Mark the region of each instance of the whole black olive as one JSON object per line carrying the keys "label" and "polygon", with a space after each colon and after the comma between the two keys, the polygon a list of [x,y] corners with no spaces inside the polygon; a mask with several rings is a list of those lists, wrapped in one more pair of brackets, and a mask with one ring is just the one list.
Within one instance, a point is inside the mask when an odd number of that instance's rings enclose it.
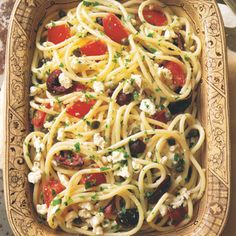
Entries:
{"label": "whole black olive", "polygon": [[193,129],[188,133],[187,138],[196,138],[200,136],[199,131],[197,129]]}
{"label": "whole black olive", "polygon": [[107,91],[109,97],[112,97],[113,93],[114,93],[115,89],[109,88]]}
{"label": "whole black olive", "polygon": [[139,220],[139,214],[136,208],[132,208],[130,209],[121,209],[123,210],[119,212],[116,219],[117,224],[121,225],[125,227],[129,227],[137,225]]}
{"label": "whole black olive", "polygon": [[141,154],[145,151],[146,147],[146,145],[142,140],[138,139],[134,141],[130,141],[129,144],[129,146],[132,157],[136,157],[140,154]]}
{"label": "whole black olive", "polygon": [[184,112],[191,104],[192,100],[192,96],[190,96],[184,100],[177,101],[169,104],[168,108],[170,111],[172,115],[181,114],[179,113],[184,113]]}
{"label": "whole black olive", "polygon": [[185,50],[184,41],[184,39],[181,33],[177,33],[177,37],[174,41],[174,44],[180,48],[181,50]]}
{"label": "whole black olive", "polygon": [[175,139],[171,138],[167,140],[167,141],[169,145],[169,146],[173,146],[177,144],[176,143]]}
{"label": "whole black olive", "polygon": [[61,70],[57,69],[58,70],[54,70],[49,76],[46,83],[47,85],[47,89],[50,93],[57,94],[55,95],[63,94],[70,90],[71,89],[66,89],[65,87],[60,84],[59,80],[59,76],[62,72]]}
{"label": "whole black olive", "polygon": [[122,92],[120,92],[117,97],[117,102],[120,106],[127,105],[132,101],[133,95],[132,93],[128,94],[126,94]]}
{"label": "whole black olive", "polygon": [[39,60],[38,64],[38,68],[42,67],[46,62],[47,62],[51,60],[48,58],[43,58]]}
{"label": "whole black olive", "polygon": [[162,182],[152,194],[147,197],[148,198],[148,202],[152,204],[153,204],[157,203],[160,199],[169,189],[171,185],[171,178],[168,174],[166,178],[163,182]]}
{"label": "whole black olive", "polygon": [[102,17],[98,17],[97,16],[96,21],[99,25],[103,26],[103,18]]}
{"label": "whole black olive", "polygon": [[81,57],[82,55],[80,49],[81,48],[78,48],[73,51],[73,55],[77,57]]}
{"label": "whole black olive", "polygon": [[91,126],[92,129],[98,129],[100,125],[100,122],[98,121],[92,121]]}

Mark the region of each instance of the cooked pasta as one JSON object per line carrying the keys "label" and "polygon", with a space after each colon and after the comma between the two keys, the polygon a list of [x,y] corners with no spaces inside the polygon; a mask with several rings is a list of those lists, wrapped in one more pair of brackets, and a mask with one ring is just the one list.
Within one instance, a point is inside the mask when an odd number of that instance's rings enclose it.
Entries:
{"label": "cooked pasta", "polygon": [[121,2],[113,0],[99,0],[95,1],[81,1],[77,7],[66,12],[61,10],[47,17],[38,30],[36,41],[36,48],[32,63],[32,85],[30,89],[30,117],[33,131],[24,140],[24,158],[30,170],[28,177],[29,182],[34,184],[33,201],[36,210],[52,229],[58,228],[69,233],[88,235],[132,235],[149,227],[159,231],[170,231],[187,224],[192,219],[194,205],[204,194],[206,182],[203,168],[199,164],[200,151],[205,139],[204,130],[197,118],[197,99],[198,85],[201,79],[201,42],[195,33],[189,21],[185,17],[177,16],[175,10],[156,0],[132,0]]}

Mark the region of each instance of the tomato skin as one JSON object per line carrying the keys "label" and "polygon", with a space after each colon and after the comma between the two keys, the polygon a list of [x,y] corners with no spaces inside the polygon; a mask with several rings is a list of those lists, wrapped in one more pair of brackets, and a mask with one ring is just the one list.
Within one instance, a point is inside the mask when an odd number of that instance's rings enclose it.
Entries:
{"label": "tomato skin", "polygon": [[92,174],[87,174],[82,176],[80,183],[83,184],[89,183],[89,182],[93,184],[93,186],[97,186],[101,184],[106,183],[106,178],[104,174],[100,173],[94,173]]}
{"label": "tomato skin", "polygon": [[105,207],[104,212],[105,218],[109,218],[108,219],[112,218],[114,211],[115,211],[113,202],[110,203],[110,204]]}
{"label": "tomato skin", "polygon": [[167,18],[163,12],[156,10],[144,10],[143,13],[144,19],[150,24],[157,26],[162,26],[167,25]]}
{"label": "tomato skin", "polygon": [[84,162],[83,158],[80,154],[71,152],[72,151],[61,151],[59,155],[56,155],[55,159],[58,164],[67,167],[79,167],[83,166]]}
{"label": "tomato skin", "polygon": [[[165,109],[160,111],[159,111],[155,114],[153,115],[153,119],[161,122],[166,124],[168,121],[166,115],[167,111]],[[162,127],[158,126],[155,127],[158,129],[162,129]]]}
{"label": "tomato skin", "polygon": [[57,25],[59,26],[54,26],[48,29],[48,41],[54,43],[54,44],[58,44],[62,42],[71,37],[70,33],[70,29],[69,26],[65,25]]}
{"label": "tomato skin", "polygon": [[103,55],[107,53],[107,47],[105,43],[104,43],[100,40],[96,41],[93,41],[80,48],[81,53],[83,54],[81,55],[90,56],[96,56]]}
{"label": "tomato skin", "polygon": [[84,85],[80,83],[76,83],[75,85],[74,83],[73,90],[75,92],[87,91],[85,90],[89,89]]}
{"label": "tomato skin", "polygon": [[109,13],[104,19],[103,17],[103,22],[104,30],[105,34],[114,41],[120,44],[121,44],[122,40],[123,39],[128,38],[129,34],[129,33],[123,25],[119,18],[113,14]]}
{"label": "tomato skin", "polygon": [[90,110],[95,103],[95,101],[93,100],[91,100],[87,102],[78,101],[71,106],[67,108],[67,112],[68,114],[77,118],[83,118]]}
{"label": "tomato skin", "polygon": [[173,78],[173,84],[177,86],[183,87],[186,81],[185,73],[184,73],[183,69],[179,64],[172,61],[168,61],[164,66],[166,68],[171,71]]}
{"label": "tomato skin", "polygon": [[54,197],[65,189],[65,187],[60,183],[61,182],[53,179],[50,179],[43,187],[43,192],[44,202],[46,203],[47,207],[49,207],[51,202],[54,198]]}
{"label": "tomato skin", "polygon": [[[31,122],[34,126],[34,127],[40,129],[38,128],[42,128],[44,124],[46,119],[46,115],[48,115],[44,112],[39,110],[38,109],[35,113],[33,118]],[[47,108],[51,108],[50,104],[46,104],[45,107]]]}
{"label": "tomato skin", "polygon": [[185,208],[182,206],[176,209],[169,209],[168,212],[169,217],[171,221],[171,224],[175,226],[176,226],[181,223],[182,220],[183,222],[186,212]]}

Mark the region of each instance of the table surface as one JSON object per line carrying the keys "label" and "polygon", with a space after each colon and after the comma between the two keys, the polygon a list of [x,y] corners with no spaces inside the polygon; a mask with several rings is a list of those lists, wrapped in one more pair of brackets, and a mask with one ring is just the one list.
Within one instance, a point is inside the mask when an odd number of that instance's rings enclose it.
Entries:
{"label": "table surface", "polygon": [[[235,105],[236,95],[235,91],[236,87],[236,70],[236,15],[233,15],[226,6],[220,4],[226,27],[226,32],[228,49],[229,67],[229,82],[230,108],[231,112],[230,116],[231,134],[231,139],[232,145],[236,140],[236,132],[233,131],[236,130],[236,112]],[[9,20],[11,11],[13,7],[15,0],[0,0],[0,89],[4,78],[4,59],[6,42],[7,30]],[[236,231],[235,219],[234,216],[236,216],[236,202],[232,200],[236,198],[236,171],[233,171],[234,166],[236,170],[236,160],[233,155],[236,151],[236,145],[233,145],[232,146],[232,177],[231,175],[232,181],[231,202],[228,220],[224,231],[222,235],[225,236],[232,236],[236,235],[235,231]],[[3,184],[2,175],[2,171],[0,170],[0,230],[0,235],[3,236],[8,235],[13,236],[13,234],[8,223],[5,209]],[[0,169],[2,168],[1,158],[2,154],[2,150],[0,150]],[[219,4],[224,2],[222,0],[218,0]],[[1,104],[3,98],[0,98],[0,104]],[[0,120],[0,125],[2,124],[2,120]],[[0,114],[2,114],[1,110],[0,110]],[[0,109],[3,108],[0,106]]]}

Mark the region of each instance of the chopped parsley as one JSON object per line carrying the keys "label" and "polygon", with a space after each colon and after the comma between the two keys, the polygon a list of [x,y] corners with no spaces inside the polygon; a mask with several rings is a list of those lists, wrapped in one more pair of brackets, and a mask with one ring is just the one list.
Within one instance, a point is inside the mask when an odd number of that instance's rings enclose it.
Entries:
{"label": "chopped parsley", "polygon": [[146,36],[152,38],[154,37],[154,33],[150,33]]}
{"label": "chopped parsley", "polygon": [[97,201],[98,199],[98,194],[96,192],[91,198],[92,201]]}
{"label": "chopped parsley", "polygon": [[76,152],[80,152],[81,148],[80,147],[80,143],[79,142],[74,145],[75,149]]}
{"label": "chopped parsley", "polygon": [[63,68],[64,66],[65,65],[61,62],[59,65],[59,67]]}
{"label": "chopped parsley", "polygon": [[56,199],[52,201],[51,205],[54,206],[61,204],[62,200],[60,199]]}
{"label": "chopped parsley", "polygon": [[101,167],[100,170],[102,171],[106,171],[111,169],[108,167]]}
{"label": "chopped parsley", "polygon": [[100,4],[97,2],[91,2],[83,0],[83,5],[87,6],[85,7],[93,6],[97,6]]}
{"label": "chopped parsley", "polygon": [[85,184],[85,189],[88,189],[92,187],[96,186],[96,182],[97,182],[95,178],[94,180],[90,181],[86,181]]}

